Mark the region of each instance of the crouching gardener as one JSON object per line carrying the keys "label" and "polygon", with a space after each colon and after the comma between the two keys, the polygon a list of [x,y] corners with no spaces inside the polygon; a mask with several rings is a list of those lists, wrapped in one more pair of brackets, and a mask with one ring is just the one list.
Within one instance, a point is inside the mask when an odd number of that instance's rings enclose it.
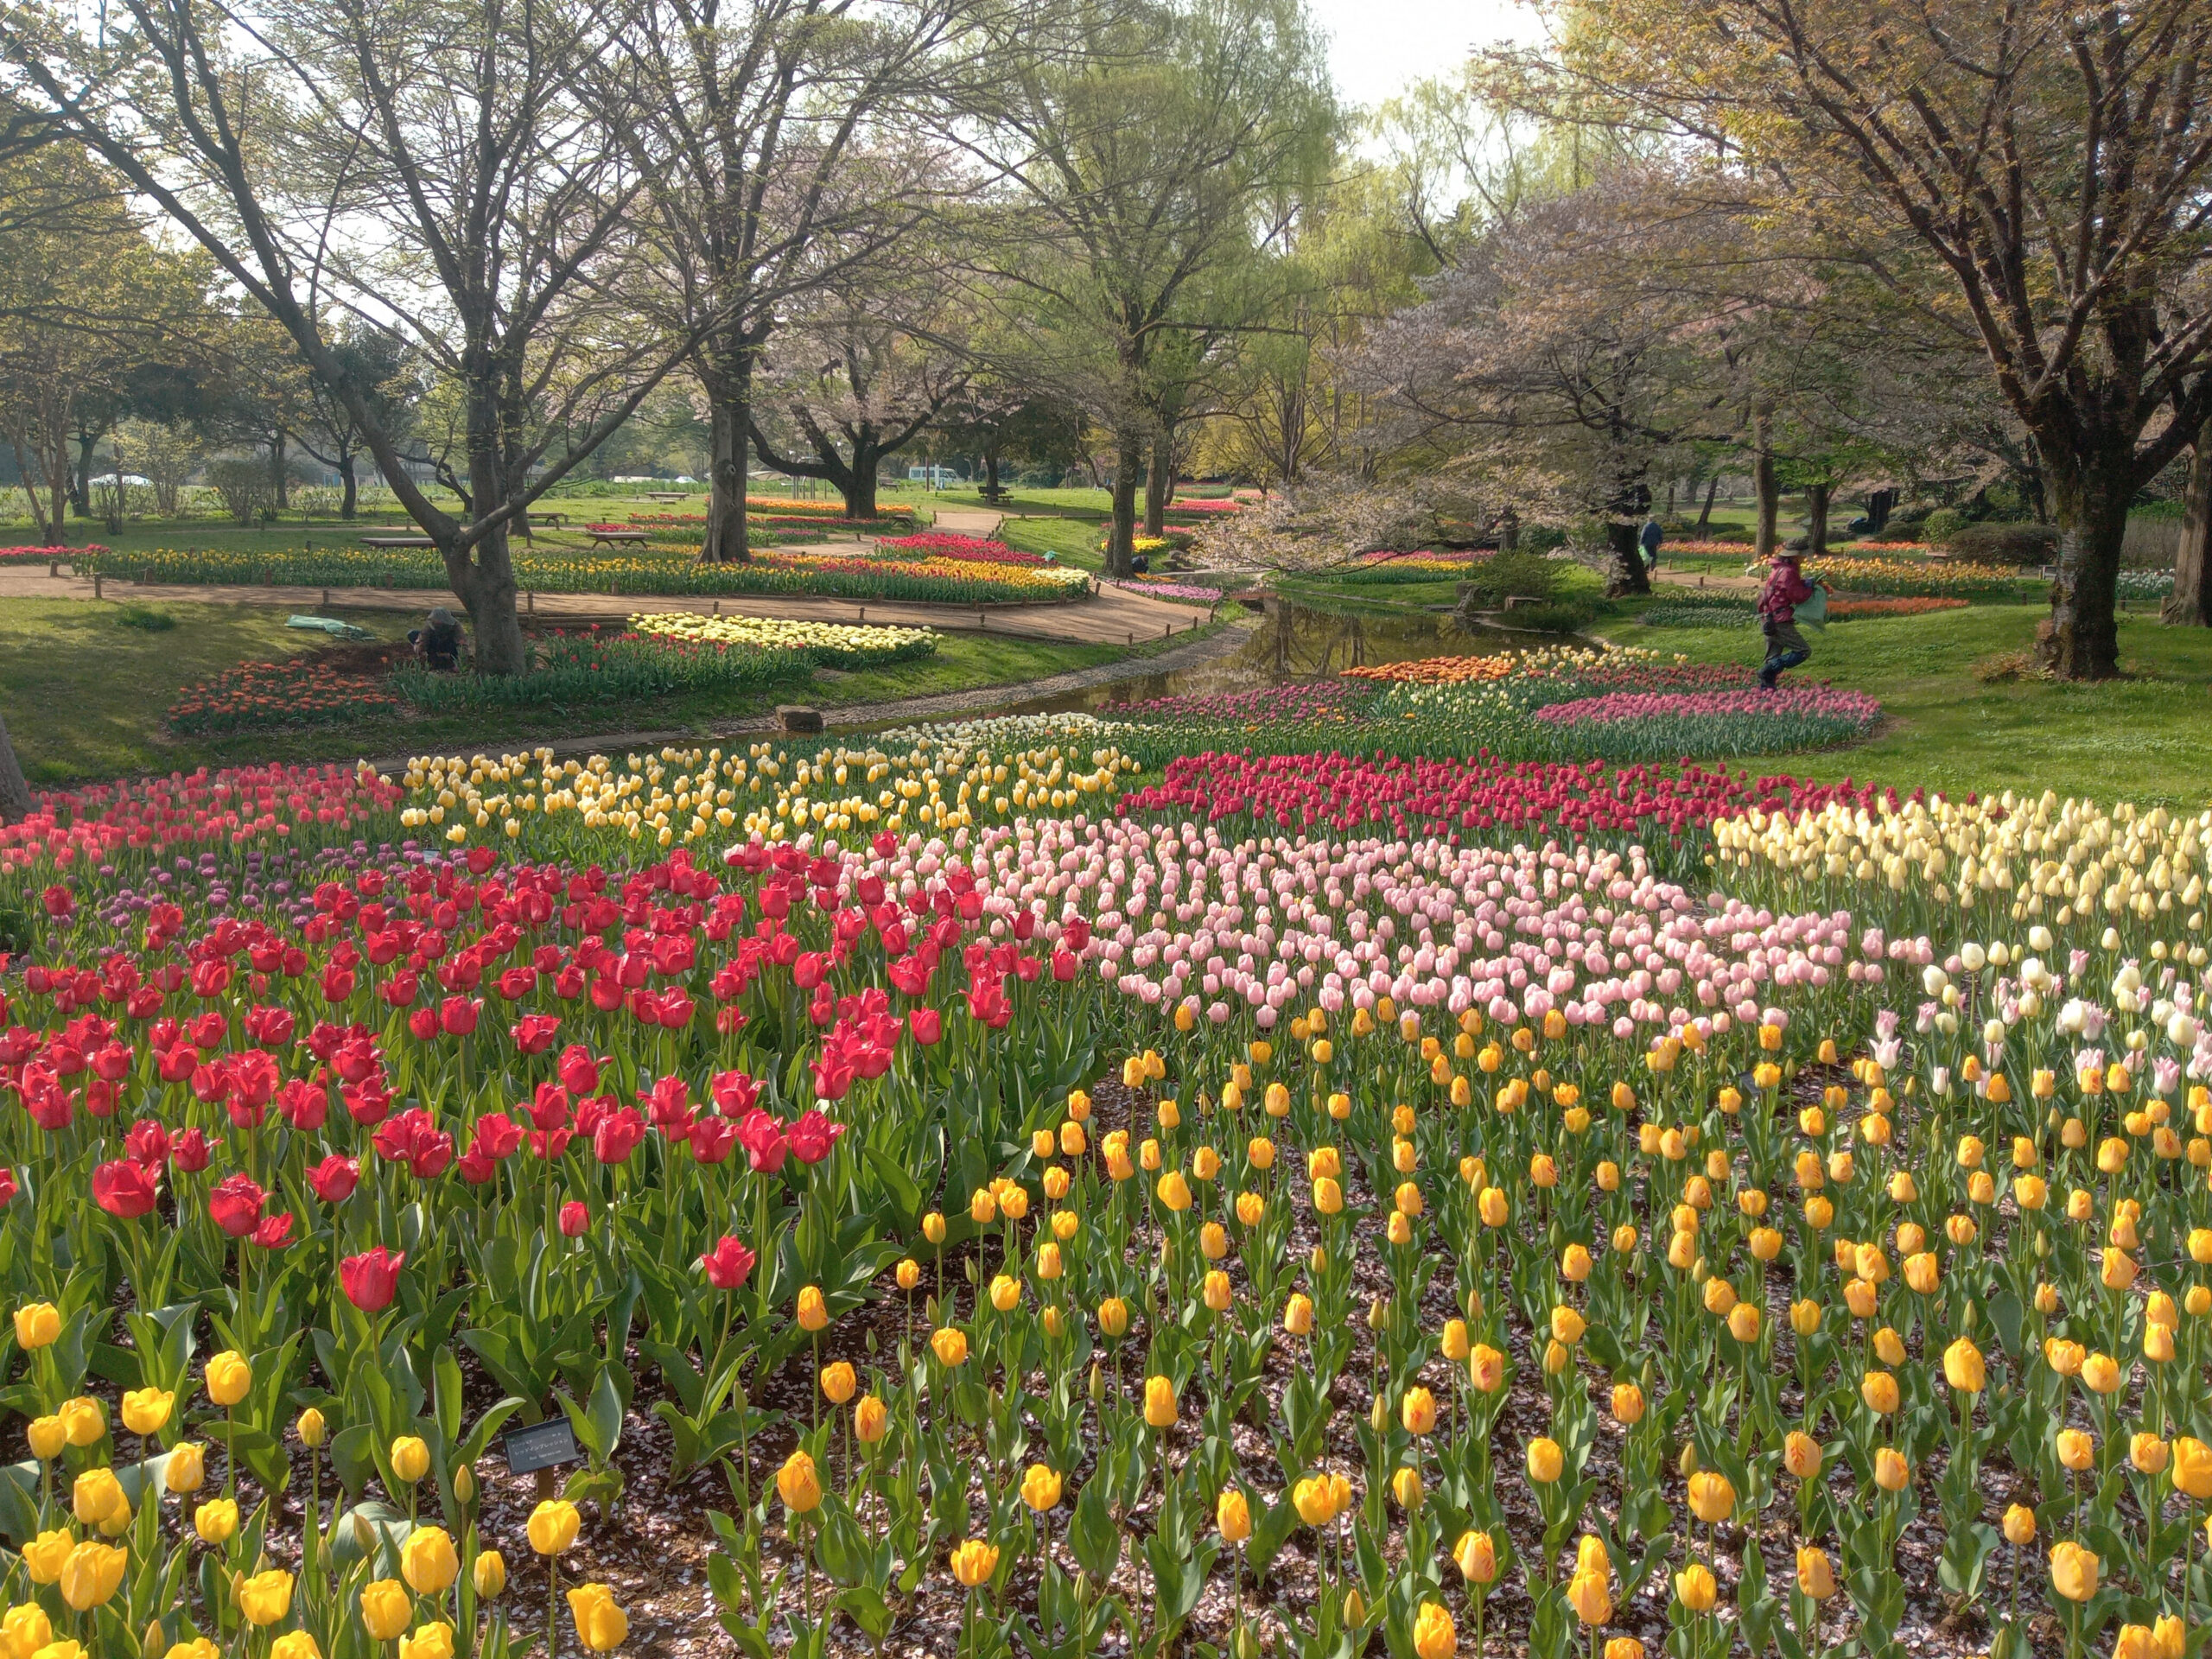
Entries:
{"label": "crouching gardener", "polygon": [[458,669],[464,642],[461,626],[450,611],[442,607],[431,610],[423,628],[410,632],[409,639],[416,658],[430,671],[453,671]]}

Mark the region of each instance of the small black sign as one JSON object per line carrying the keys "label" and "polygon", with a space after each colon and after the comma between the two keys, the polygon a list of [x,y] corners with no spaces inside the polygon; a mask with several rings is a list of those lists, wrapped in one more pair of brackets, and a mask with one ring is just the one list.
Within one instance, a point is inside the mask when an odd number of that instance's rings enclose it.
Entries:
{"label": "small black sign", "polygon": [[502,1437],[502,1446],[509,1472],[515,1474],[529,1473],[582,1459],[572,1425],[564,1417],[505,1431]]}

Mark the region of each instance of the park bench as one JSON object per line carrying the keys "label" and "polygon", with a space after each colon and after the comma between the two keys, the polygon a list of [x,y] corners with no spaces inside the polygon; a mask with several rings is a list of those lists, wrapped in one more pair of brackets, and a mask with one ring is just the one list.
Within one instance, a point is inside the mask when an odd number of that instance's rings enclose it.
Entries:
{"label": "park bench", "polygon": [[386,536],[362,536],[359,543],[365,547],[382,549],[424,549],[435,547],[435,543],[430,537],[418,535],[390,535]]}
{"label": "park bench", "polygon": [[645,499],[660,504],[675,504],[685,501],[688,498],[686,493],[677,492],[673,493],[647,493]]}
{"label": "park bench", "polygon": [[561,512],[531,512],[526,515],[529,525],[558,528],[565,527],[569,515]]}
{"label": "park bench", "polygon": [[601,530],[594,529],[588,531],[594,547],[613,547],[626,543],[644,543],[649,540],[649,532],[640,530]]}

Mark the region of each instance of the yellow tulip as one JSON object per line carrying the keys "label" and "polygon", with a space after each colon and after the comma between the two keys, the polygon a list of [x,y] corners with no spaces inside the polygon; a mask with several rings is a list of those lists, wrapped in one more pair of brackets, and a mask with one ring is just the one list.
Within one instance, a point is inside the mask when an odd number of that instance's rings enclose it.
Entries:
{"label": "yellow tulip", "polygon": [[1413,1634],[1414,1647],[1419,1659],[1452,1659],[1457,1650],[1456,1630],[1450,1613],[1439,1603],[1429,1601],[1422,1603],[1416,1614]]}
{"label": "yellow tulip", "polygon": [[996,1546],[982,1541],[971,1539],[963,1541],[954,1549],[950,1557],[950,1566],[956,1580],[965,1588],[973,1590],[988,1582],[995,1573],[1001,1553]]}
{"label": "yellow tulip", "polygon": [[402,1577],[417,1594],[434,1598],[441,1595],[455,1581],[459,1573],[459,1558],[452,1537],[442,1527],[417,1525],[409,1535],[401,1550]]}
{"label": "yellow tulip", "polygon": [[1024,1502],[1033,1512],[1044,1513],[1057,1506],[1060,1500],[1063,1490],[1063,1477],[1041,1462],[1029,1465],[1019,1490]]}
{"label": "yellow tulip", "polygon": [[787,1510],[795,1515],[808,1515],[821,1504],[823,1494],[816,1466],[810,1456],[803,1449],[795,1449],[777,1472],[776,1480],[779,1491]]}
{"label": "yellow tulip", "polygon": [[236,1586],[235,1596],[238,1607],[250,1624],[264,1628],[279,1622],[289,1613],[294,1587],[293,1575],[280,1569],[272,1568],[241,1580]]}
{"label": "yellow tulip", "polygon": [[568,1597],[578,1639],[587,1651],[597,1653],[609,1652],[620,1645],[629,1633],[627,1615],[615,1603],[608,1588],[604,1584],[588,1583],[569,1591]]}
{"label": "yellow tulip", "polygon": [[253,1377],[251,1365],[245,1357],[233,1351],[225,1351],[209,1358],[203,1373],[203,1381],[209,1397],[214,1404],[228,1408],[242,1402],[251,1388]]}

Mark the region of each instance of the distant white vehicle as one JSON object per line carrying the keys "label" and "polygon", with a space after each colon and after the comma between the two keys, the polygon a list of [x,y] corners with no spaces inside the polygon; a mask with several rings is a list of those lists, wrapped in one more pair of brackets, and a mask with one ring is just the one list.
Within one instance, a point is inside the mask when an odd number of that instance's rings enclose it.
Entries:
{"label": "distant white vehicle", "polygon": [[908,467],[907,481],[924,484],[933,488],[940,488],[963,481],[952,468],[941,466],[915,466]]}
{"label": "distant white vehicle", "polygon": [[[152,487],[152,480],[137,474],[123,474],[121,480],[122,486],[132,488]],[[116,487],[117,475],[111,472],[108,474],[92,477],[89,483],[95,487]]]}

